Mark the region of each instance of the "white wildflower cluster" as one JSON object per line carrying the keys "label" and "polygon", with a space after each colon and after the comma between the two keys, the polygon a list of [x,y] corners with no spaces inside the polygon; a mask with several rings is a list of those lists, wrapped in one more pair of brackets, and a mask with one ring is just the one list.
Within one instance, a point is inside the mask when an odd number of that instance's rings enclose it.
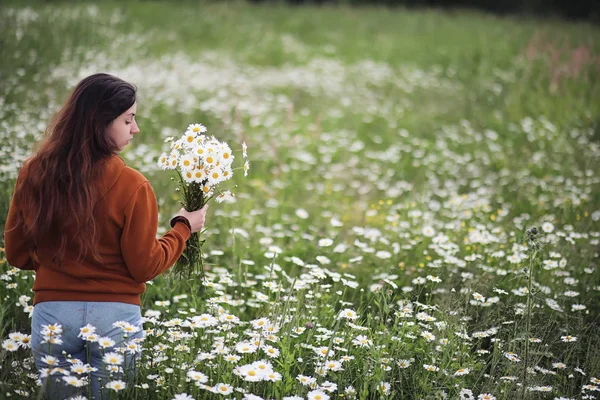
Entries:
{"label": "white wildflower cluster", "polygon": [[248,382],[270,381],[274,382],[279,381],[283,378],[281,374],[273,370],[273,365],[269,361],[263,360],[259,360],[249,364],[242,365],[234,368],[233,373]]}
{"label": "white wildflower cluster", "polygon": [[[230,179],[233,175],[232,163],[235,157],[229,145],[225,142],[221,142],[214,137],[205,135],[207,128],[201,124],[191,124],[180,138],[176,140],[172,137],[168,137],[165,141],[170,143],[170,151],[162,153],[158,161],[158,166],[164,170],[177,170],[186,184],[199,184],[205,196],[210,197],[213,193],[213,189],[219,184]],[[230,202],[234,201],[233,194],[227,191],[219,194],[217,198],[218,202],[226,201]],[[249,169],[249,163],[246,159],[243,170],[246,176]],[[247,148],[244,142],[243,147],[243,157],[247,158]]]}
{"label": "white wildflower cluster", "polygon": [[13,332],[9,334],[9,338],[2,341],[2,349],[9,352],[13,352],[18,350],[20,348],[24,349],[31,348],[31,335],[24,334],[20,332]]}

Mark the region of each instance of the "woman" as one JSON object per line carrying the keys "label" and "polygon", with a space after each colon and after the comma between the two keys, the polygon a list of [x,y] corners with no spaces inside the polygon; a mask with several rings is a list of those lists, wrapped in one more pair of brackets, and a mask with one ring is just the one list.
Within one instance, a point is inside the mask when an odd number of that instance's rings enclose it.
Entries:
{"label": "woman", "polygon": [[[87,393],[97,400],[109,390],[101,387],[112,381],[114,386],[123,369],[131,371],[134,366],[133,359],[143,334],[140,309],[140,296],[145,290],[145,283],[171,267],[180,256],[191,233],[200,231],[204,225],[206,208],[191,213],[181,209],[171,221],[171,229],[157,240],[158,208],[154,192],[149,182],[141,173],[127,166],[117,154],[140,132],[135,118],[137,108],[135,87],[119,78],[106,74],[95,74],[84,79],[79,83],[46,132],[46,137],[38,149],[24,164],[19,173],[5,228],[5,252],[9,264],[25,270],[35,270],[34,294],[34,309],[32,317],[32,348],[37,367],[45,382],[45,394],[51,398],[61,398],[85,390],[86,381],[77,377],[92,374]],[[61,376],[64,371],[71,371],[73,365],[79,366],[70,378]],[[112,360],[105,356],[112,351]]]}

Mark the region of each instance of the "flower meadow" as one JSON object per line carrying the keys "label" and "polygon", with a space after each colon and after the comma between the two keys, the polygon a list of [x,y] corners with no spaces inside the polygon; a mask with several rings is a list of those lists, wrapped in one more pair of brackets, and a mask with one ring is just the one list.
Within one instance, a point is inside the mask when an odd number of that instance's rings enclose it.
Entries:
{"label": "flower meadow", "polygon": [[[550,20],[499,18],[477,13],[368,8],[259,6],[246,4],[138,3],[11,5],[0,8],[1,71],[0,112],[1,215],[6,216],[16,173],[75,82],[92,72],[105,71],[135,83],[139,90],[138,122],[142,132],[120,156],[150,179],[158,198],[162,235],[183,197],[161,155],[192,121],[200,121],[235,153],[242,142],[252,167],[230,178],[231,192],[210,208],[203,237],[203,273],[182,280],[169,272],[148,283],[143,299],[144,338],[133,338],[135,328],[122,321],[113,321],[123,334],[120,343],[103,336],[92,326],[82,326],[78,337],[103,350],[104,392],[113,399],[562,399],[600,398],[600,166],[599,30],[591,26]],[[0,253],[0,398],[35,398],[48,378],[73,391],[72,399],[90,398],[86,389],[94,372],[88,362],[65,355],[67,365],[45,356],[43,371],[37,371],[30,351],[33,273],[12,268]],[[61,346],[62,326],[46,325],[43,333],[48,346]],[[133,358],[138,366],[132,382],[122,376]]]}

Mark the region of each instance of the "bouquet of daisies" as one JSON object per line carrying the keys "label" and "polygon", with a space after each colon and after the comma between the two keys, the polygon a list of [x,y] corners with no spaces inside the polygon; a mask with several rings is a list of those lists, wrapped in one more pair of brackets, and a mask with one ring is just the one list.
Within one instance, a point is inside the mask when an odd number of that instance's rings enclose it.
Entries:
{"label": "bouquet of daisies", "polygon": [[[195,211],[200,209],[215,197],[217,203],[234,201],[234,195],[229,190],[221,191],[219,185],[233,176],[233,170],[232,165],[235,158],[229,145],[225,142],[221,142],[214,137],[205,135],[207,128],[201,124],[191,124],[180,139],[169,137],[164,141],[170,144],[170,150],[161,154],[158,163],[159,167],[164,170],[173,170],[177,171],[178,189],[181,194],[181,204],[188,211]],[[204,272],[201,247],[205,240],[200,240],[201,232],[192,234],[181,257],[177,261],[173,271],[188,278],[193,274],[198,273],[204,279]],[[246,144],[242,143],[242,153],[245,161],[243,167],[245,177],[249,169]]]}

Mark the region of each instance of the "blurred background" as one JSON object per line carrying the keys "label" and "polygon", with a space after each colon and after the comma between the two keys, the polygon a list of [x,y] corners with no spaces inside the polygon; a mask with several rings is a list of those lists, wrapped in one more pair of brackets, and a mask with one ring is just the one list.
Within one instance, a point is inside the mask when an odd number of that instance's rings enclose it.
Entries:
{"label": "blurred background", "polygon": [[[198,1],[6,1],[0,5],[0,133],[4,141],[0,154],[3,190],[8,194],[21,162],[27,157],[71,89],[82,77],[103,70],[135,83],[139,89],[140,126],[143,133],[122,155],[151,178],[159,191],[169,192],[170,180],[155,164],[166,137],[181,134],[190,123],[203,122],[224,139],[247,143],[262,155],[253,164],[254,179],[235,182],[285,204],[298,196],[315,206],[339,200],[350,210],[367,207],[368,201],[390,196],[408,200],[453,188],[460,194],[487,187],[496,206],[510,200],[512,212],[546,212],[567,196],[582,192],[598,200],[598,193],[591,189],[567,189],[563,182],[575,182],[597,166],[592,154],[600,137],[599,71],[600,67],[600,31],[595,24],[600,2],[579,0],[419,1],[244,2]],[[390,151],[389,161],[369,159],[368,152]],[[174,197],[159,195],[167,213],[176,206]],[[550,171],[567,175],[548,184]],[[351,165],[357,175],[337,176]],[[465,158],[457,165],[451,151]],[[7,202],[0,202],[1,214],[5,215]]]}
{"label": "blurred background", "polygon": [[[598,20],[600,8],[598,1],[592,0],[576,0],[572,1],[560,0],[447,0],[313,0],[309,1],[299,0],[289,0],[288,3],[295,4],[343,4],[364,6],[373,5],[380,5],[393,7],[428,8],[434,8],[450,10],[465,9],[475,9],[498,14],[528,14],[532,15],[562,17],[576,19],[585,19]],[[255,2],[266,2],[261,0],[251,0]]]}

